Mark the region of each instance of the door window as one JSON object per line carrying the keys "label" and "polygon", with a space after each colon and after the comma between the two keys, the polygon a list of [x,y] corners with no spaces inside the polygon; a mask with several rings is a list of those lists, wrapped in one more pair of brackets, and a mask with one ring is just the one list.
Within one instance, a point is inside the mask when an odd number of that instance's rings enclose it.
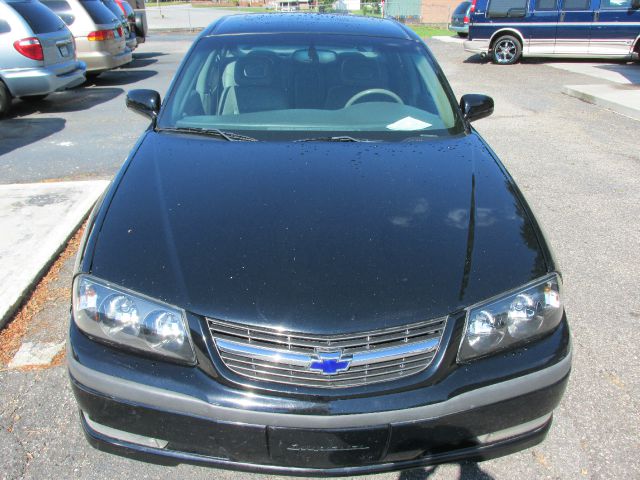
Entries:
{"label": "door window", "polygon": [[526,15],[526,10],[527,0],[490,0],[489,7],[488,6],[487,16],[491,18],[522,17]]}
{"label": "door window", "polygon": [[536,0],[535,6],[535,10],[538,11],[553,11],[557,10],[557,0]]}
{"label": "door window", "polygon": [[565,11],[579,11],[590,10],[590,0],[564,0],[562,8]]}
{"label": "door window", "polygon": [[627,9],[631,8],[631,0],[601,0],[601,9]]}

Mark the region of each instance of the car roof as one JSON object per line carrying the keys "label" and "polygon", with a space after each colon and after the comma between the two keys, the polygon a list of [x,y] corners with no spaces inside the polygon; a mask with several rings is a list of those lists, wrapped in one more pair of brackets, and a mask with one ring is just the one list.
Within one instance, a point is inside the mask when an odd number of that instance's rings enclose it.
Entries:
{"label": "car roof", "polygon": [[257,33],[312,33],[343,34],[410,39],[414,38],[403,25],[393,20],[362,16],[308,13],[270,13],[266,14],[242,14],[223,17],[211,24],[202,35],[223,35]]}

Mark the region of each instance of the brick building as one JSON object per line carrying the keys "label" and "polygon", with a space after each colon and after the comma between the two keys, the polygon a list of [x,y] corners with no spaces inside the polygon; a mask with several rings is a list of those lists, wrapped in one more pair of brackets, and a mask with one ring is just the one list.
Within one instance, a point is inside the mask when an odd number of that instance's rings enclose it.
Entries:
{"label": "brick building", "polygon": [[451,15],[457,6],[463,0],[385,0],[385,15],[414,22],[432,24],[447,24],[450,20]]}

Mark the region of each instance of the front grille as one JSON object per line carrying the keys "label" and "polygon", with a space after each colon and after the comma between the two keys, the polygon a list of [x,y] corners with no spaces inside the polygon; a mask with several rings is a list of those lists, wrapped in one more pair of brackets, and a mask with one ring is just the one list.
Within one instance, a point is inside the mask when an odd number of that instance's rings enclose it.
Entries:
{"label": "front grille", "polygon": [[440,318],[405,326],[368,332],[345,335],[319,336],[263,328],[249,327],[207,318],[208,326],[221,359],[231,371],[253,380],[273,382],[297,386],[324,388],[345,388],[395,380],[421,372],[430,364],[438,349],[447,318]]}

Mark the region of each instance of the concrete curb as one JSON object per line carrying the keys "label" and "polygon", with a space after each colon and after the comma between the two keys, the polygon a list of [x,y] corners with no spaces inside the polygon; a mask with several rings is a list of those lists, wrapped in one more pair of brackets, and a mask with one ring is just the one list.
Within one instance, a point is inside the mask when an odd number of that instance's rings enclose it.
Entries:
{"label": "concrete curb", "polygon": [[[0,194],[10,199],[3,198],[4,202],[13,202],[12,206],[22,203],[27,205],[22,207],[28,212],[23,215],[19,205],[15,207],[17,211],[0,212],[0,228],[8,232],[12,230],[18,240],[12,243],[10,239],[2,245],[2,268],[12,277],[11,288],[5,289],[0,296],[0,330],[4,327],[17,311],[65,247],[67,243],[87,217],[94,204],[109,184],[108,180],[33,184],[0,185]],[[11,195],[26,191],[38,198],[59,195],[66,195],[70,206],[63,210],[37,206],[42,209],[40,219],[48,217],[49,228],[42,228],[41,222],[35,220],[28,209],[34,206],[27,201],[17,201]],[[16,228],[15,223],[31,226],[32,230]],[[38,248],[32,248],[35,242]]]}
{"label": "concrete curb", "polygon": [[586,102],[608,109],[617,113],[640,121],[640,87],[632,85],[623,85],[619,84],[605,85],[600,84],[598,85],[567,85],[563,87],[562,93],[579,99]]}

